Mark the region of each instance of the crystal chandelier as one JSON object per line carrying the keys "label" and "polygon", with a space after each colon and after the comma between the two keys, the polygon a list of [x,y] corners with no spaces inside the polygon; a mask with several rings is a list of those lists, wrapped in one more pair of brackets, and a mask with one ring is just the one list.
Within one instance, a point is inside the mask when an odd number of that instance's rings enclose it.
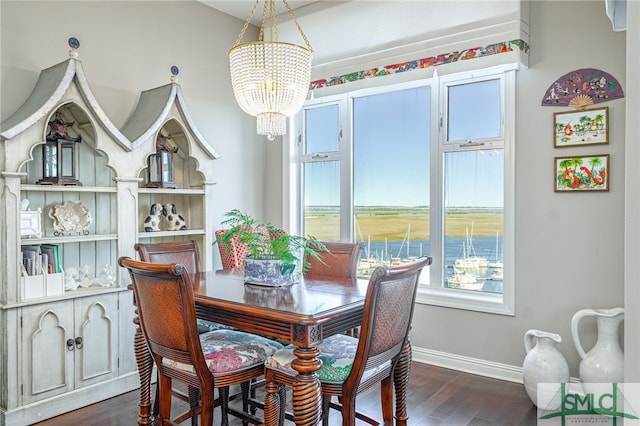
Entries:
{"label": "crystal chandelier", "polygon": [[[269,140],[274,140],[276,136],[286,134],[286,117],[294,114],[302,107],[309,89],[313,52],[310,44],[295,17],[287,1],[283,1],[307,47],[278,41],[276,10],[274,0],[265,0],[258,41],[241,44],[240,43],[260,1],[256,0],[252,10],[243,27],[234,46],[229,52],[231,81],[236,100],[243,111],[257,118],[257,134],[267,136]],[[264,40],[267,17],[269,22],[270,41]]]}

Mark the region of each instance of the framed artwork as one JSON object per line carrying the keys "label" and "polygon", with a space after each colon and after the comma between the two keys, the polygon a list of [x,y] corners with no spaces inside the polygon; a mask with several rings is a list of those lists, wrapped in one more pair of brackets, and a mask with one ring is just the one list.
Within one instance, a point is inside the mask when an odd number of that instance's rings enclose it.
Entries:
{"label": "framed artwork", "polygon": [[574,192],[597,191],[609,191],[609,154],[599,154],[601,155],[557,157],[554,160],[555,181],[554,186],[555,192]]}
{"label": "framed artwork", "polygon": [[595,108],[554,113],[554,147],[560,147],[578,146],[589,145],[608,144],[608,107]]}

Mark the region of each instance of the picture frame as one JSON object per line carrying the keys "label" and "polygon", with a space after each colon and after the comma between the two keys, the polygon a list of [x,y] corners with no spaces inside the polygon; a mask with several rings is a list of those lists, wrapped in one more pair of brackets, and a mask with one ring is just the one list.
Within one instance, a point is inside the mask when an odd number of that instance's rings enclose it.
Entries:
{"label": "picture frame", "polygon": [[597,108],[559,112],[554,113],[553,132],[554,130],[554,147],[560,148],[565,147],[609,144],[609,138],[608,107],[599,107]]}
{"label": "picture frame", "polygon": [[554,159],[554,188],[555,192],[574,192],[609,191],[609,178],[610,174],[609,165],[609,154],[599,154],[595,155],[591,155],[556,157]]}

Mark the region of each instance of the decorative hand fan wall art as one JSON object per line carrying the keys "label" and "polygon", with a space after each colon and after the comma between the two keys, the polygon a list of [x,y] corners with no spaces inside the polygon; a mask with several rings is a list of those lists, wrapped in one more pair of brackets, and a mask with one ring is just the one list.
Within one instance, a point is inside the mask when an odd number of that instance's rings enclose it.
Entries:
{"label": "decorative hand fan wall art", "polygon": [[546,91],[543,97],[541,106],[567,106],[574,107],[578,110],[582,110],[587,106],[625,97],[621,86],[617,79],[607,72],[597,69],[587,68],[572,71],[557,79]]}

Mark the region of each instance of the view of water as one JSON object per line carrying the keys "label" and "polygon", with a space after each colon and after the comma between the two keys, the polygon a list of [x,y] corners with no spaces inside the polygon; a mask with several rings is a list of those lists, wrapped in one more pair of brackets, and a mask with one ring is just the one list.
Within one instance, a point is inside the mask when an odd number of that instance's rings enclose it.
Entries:
{"label": "view of water", "polygon": [[[407,241],[389,241],[385,242],[375,241],[358,241],[364,245],[364,251],[362,257],[370,256],[378,260],[383,258],[385,262],[390,262],[392,258],[405,259],[409,257],[419,257],[425,255],[430,255],[430,240],[411,240],[407,246]],[[496,262],[502,262],[502,237],[500,236],[496,242],[496,237],[473,237],[472,242],[473,253],[466,252],[467,256],[477,256],[485,258],[489,264]],[[465,251],[464,246],[467,240],[465,237],[445,239],[445,250],[444,259],[446,268],[444,276],[451,276],[454,272],[453,264],[456,260],[464,257]],[[494,273],[499,272],[501,277],[502,268],[489,267],[469,272],[476,277],[482,291],[497,292],[502,292],[502,278],[496,279]]]}
{"label": "view of water", "polygon": [[[408,245],[406,241],[370,241],[357,241],[363,244],[365,253],[378,259],[384,257],[386,261],[393,257],[405,258],[413,256],[417,257],[430,254],[430,240],[426,239],[424,240],[411,240]],[[485,257],[489,262],[493,262],[497,260],[502,261],[500,252],[496,253],[496,247],[497,245],[499,251],[502,246],[502,236],[499,236],[496,244],[496,237],[473,237],[472,243],[475,251],[475,255]],[[452,265],[456,259],[463,257],[463,246],[466,240],[465,236],[458,238],[447,238],[445,241],[445,265]],[[366,252],[370,249],[370,253]]]}

